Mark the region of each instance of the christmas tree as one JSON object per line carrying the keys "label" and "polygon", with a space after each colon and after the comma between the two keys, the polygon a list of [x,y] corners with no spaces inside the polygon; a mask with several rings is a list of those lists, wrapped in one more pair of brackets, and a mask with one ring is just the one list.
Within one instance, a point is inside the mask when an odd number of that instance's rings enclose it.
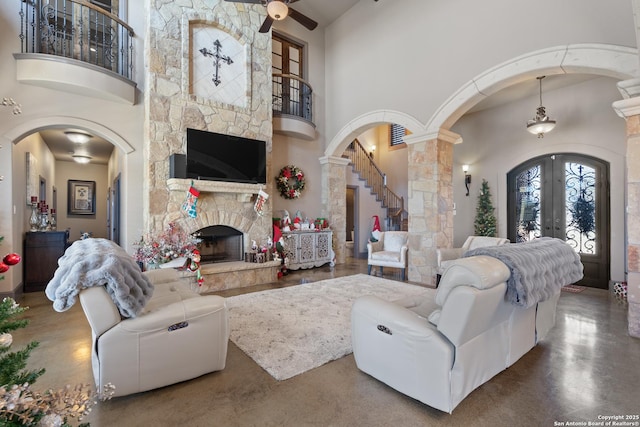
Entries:
{"label": "christmas tree", "polygon": [[476,216],[474,225],[475,229],[475,235],[480,236],[485,236],[496,237],[496,218],[494,214],[494,208],[492,204],[488,182],[483,179],[481,191],[478,200],[478,205],[476,211]]}
{"label": "christmas tree", "polygon": [[[40,344],[34,340],[19,351],[11,351],[13,337],[9,332],[28,326],[28,320],[18,317],[29,308],[20,306],[11,298],[4,298],[0,304],[0,426],[70,426],[69,420],[76,419],[79,423],[89,412],[91,407],[99,399],[109,399],[113,393],[113,386],[108,384],[101,394],[97,393],[87,384],[39,393],[31,387],[38,377],[44,374],[45,369],[25,370],[30,353]],[[5,256],[0,264],[0,270],[4,272],[20,261],[20,255],[13,253]],[[78,424],[82,426],[88,426],[88,424]],[[0,242],[4,239],[0,235]],[[5,278],[0,276],[0,280]]]}

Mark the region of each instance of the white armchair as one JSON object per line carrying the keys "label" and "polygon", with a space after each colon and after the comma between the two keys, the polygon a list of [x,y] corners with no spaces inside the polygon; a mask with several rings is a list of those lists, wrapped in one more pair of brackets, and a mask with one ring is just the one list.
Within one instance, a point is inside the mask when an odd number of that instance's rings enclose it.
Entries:
{"label": "white armchair", "polygon": [[511,243],[508,239],[504,238],[483,236],[469,236],[464,243],[462,247],[458,248],[441,248],[437,249],[437,268],[438,280],[442,274],[443,274],[447,267],[451,265],[454,261],[462,257],[464,253],[470,250],[482,247],[501,245]]}
{"label": "white armchair", "polygon": [[228,314],[225,299],[219,296],[203,296],[191,291],[181,283],[176,269],[165,269],[146,273],[155,287],[154,293],[141,314],[134,318],[123,319],[104,286],[91,287],[80,291],[80,301],[92,330],[92,366],[96,386],[100,389],[109,382],[115,386],[115,396],[121,396],[153,389],[198,377],[207,373],[224,369],[229,335]]}
{"label": "white armchair", "polygon": [[402,269],[402,280],[405,280],[407,264],[408,240],[408,232],[402,231],[388,231],[379,233],[379,240],[376,242],[370,242],[367,244],[368,256],[368,274],[371,274],[372,266],[379,266],[381,275],[383,272],[383,267],[390,267]]}

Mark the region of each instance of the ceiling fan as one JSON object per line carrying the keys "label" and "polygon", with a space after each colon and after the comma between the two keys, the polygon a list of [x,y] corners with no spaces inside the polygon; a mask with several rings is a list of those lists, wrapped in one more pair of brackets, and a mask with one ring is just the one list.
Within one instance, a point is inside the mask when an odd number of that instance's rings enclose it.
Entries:
{"label": "ceiling fan", "polygon": [[267,33],[275,20],[282,20],[289,16],[310,30],[316,29],[318,23],[305,15],[288,6],[288,5],[299,0],[225,0],[231,2],[236,2],[254,4],[260,4],[267,7],[267,16],[259,30],[260,33]]}

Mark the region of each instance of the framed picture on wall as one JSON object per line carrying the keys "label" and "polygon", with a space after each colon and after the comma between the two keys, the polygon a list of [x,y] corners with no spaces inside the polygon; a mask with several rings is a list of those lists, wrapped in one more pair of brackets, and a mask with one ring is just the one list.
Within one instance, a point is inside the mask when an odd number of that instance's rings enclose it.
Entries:
{"label": "framed picture on wall", "polygon": [[95,215],[95,202],[96,198],[95,191],[96,185],[95,181],[68,180],[68,215]]}

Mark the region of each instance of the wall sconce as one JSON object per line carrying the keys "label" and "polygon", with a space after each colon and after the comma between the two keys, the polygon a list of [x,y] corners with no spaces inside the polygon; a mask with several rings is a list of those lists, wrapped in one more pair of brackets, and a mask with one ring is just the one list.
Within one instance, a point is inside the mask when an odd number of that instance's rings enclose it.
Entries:
{"label": "wall sconce", "polygon": [[375,150],[376,150],[376,146],[374,145],[373,144],[370,148],[369,156],[372,158],[373,158]]}
{"label": "wall sconce", "polygon": [[464,179],[465,183],[466,191],[466,196],[469,196],[469,187],[471,183],[471,176],[472,175],[468,174],[469,169],[469,165],[466,164],[462,166],[463,171],[465,175]]}

